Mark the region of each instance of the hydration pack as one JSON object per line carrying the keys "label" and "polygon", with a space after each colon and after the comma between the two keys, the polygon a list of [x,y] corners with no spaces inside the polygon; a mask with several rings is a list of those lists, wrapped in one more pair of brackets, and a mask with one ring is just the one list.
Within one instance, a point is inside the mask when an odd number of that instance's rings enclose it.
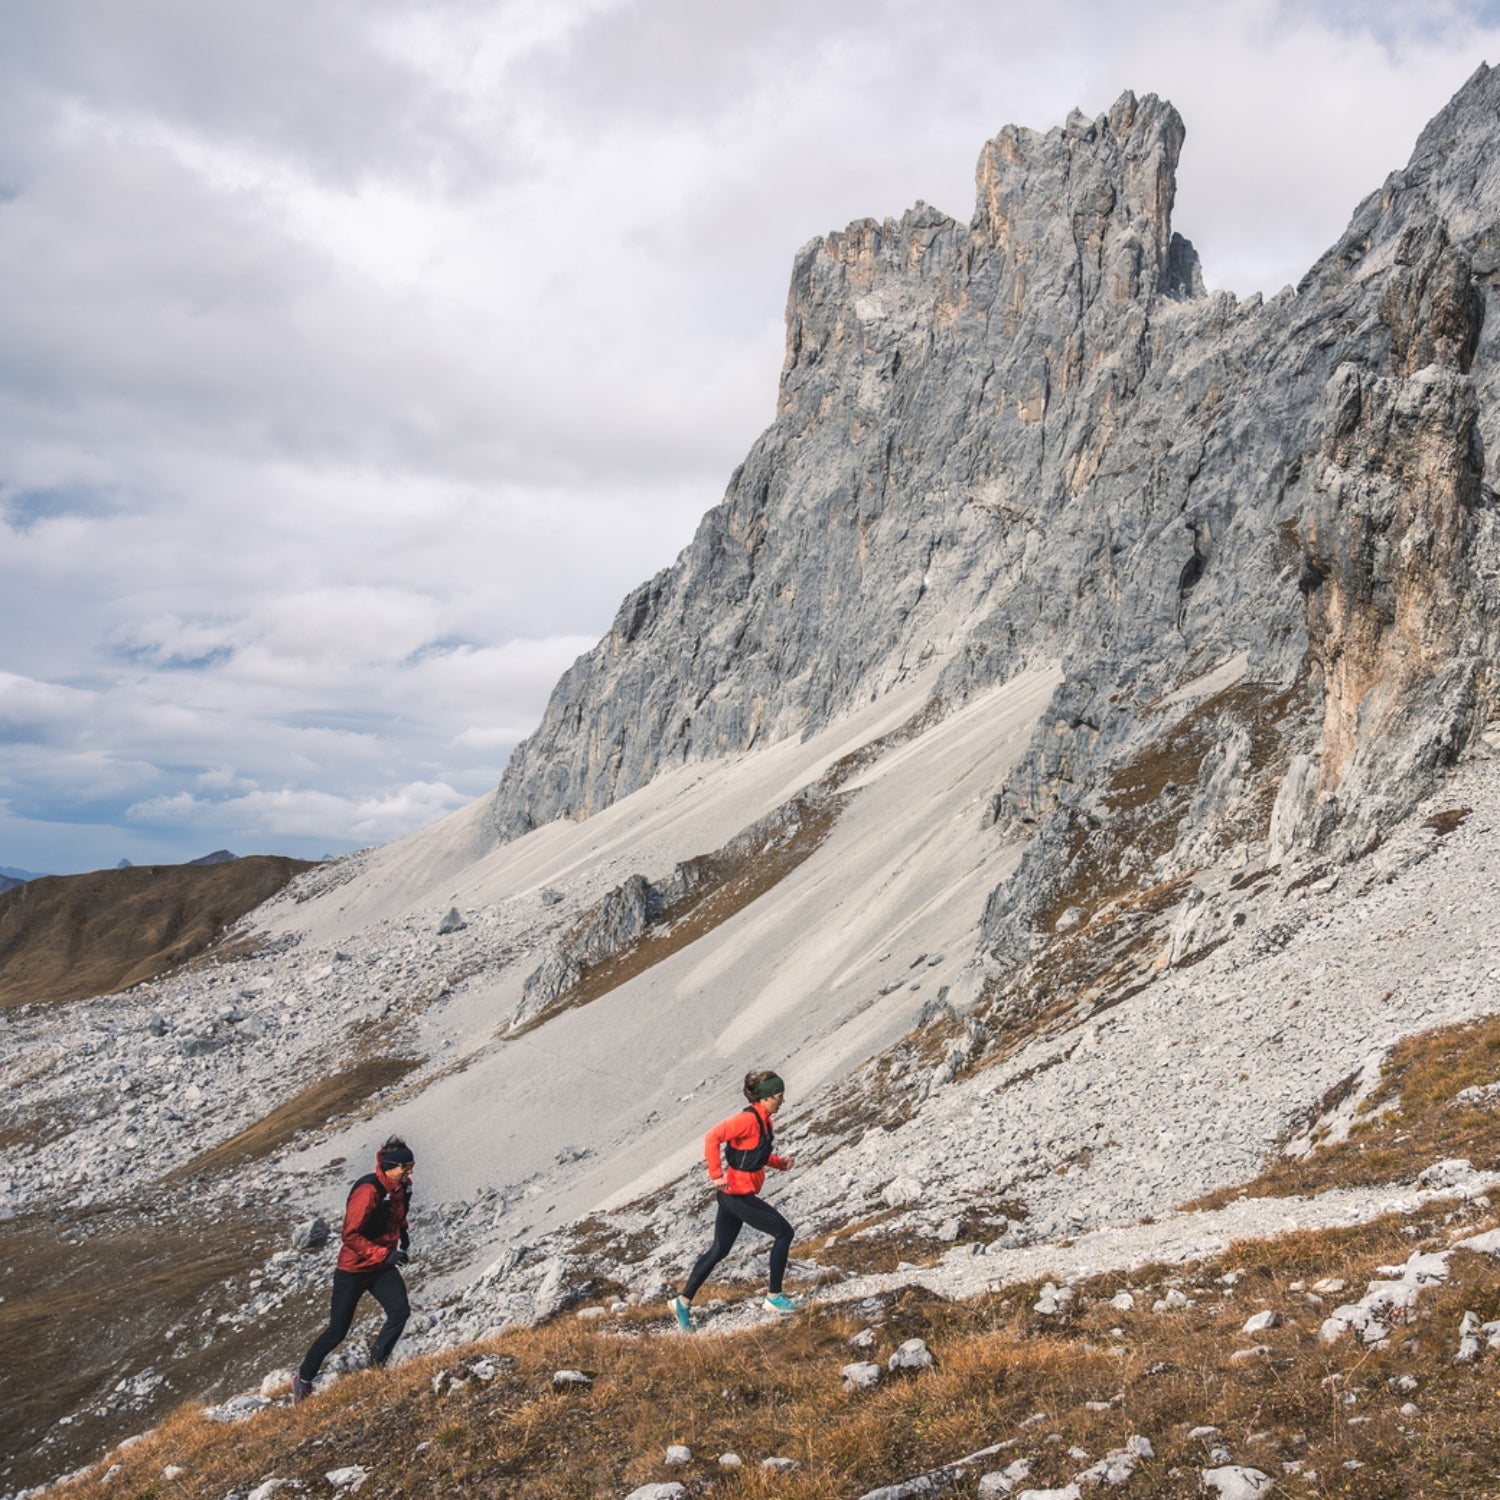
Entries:
{"label": "hydration pack", "polygon": [[358,1179],[351,1187],[349,1197],[362,1186],[371,1184],[376,1190],[378,1195],[376,1203],[358,1227],[361,1234],[372,1240],[378,1240],[390,1226],[395,1196],[384,1186],[377,1173],[370,1173]]}
{"label": "hydration pack", "polygon": [[764,1169],[772,1153],[774,1134],[770,1122],[761,1115],[760,1111],[751,1106],[745,1112],[751,1113],[757,1124],[759,1135],[756,1145],[749,1149],[725,1145],[725,1159],[729,1167],[742,1172],[753,1173]]}

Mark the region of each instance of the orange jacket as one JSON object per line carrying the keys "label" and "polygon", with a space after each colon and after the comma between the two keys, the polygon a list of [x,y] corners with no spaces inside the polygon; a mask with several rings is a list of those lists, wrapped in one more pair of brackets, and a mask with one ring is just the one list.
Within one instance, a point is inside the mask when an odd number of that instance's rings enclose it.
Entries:
{"label": "orange jacket", "polygon": [[[765,1171],[746,1172],[724,1164],[721,1149],[726,1146],[740,1150],[753,1150],[761,1138],[761,1128],[752,1117],[751,1108],[760,1117],[766,1137],[772,1136],[772,1122],[763,1102],[742,1110],[709,1130],[704,1138],[704,1153],[710,1177],[727,1179],[723,1191],[732,1195],[747,1195],[757,1193],[764,1183]],[[783,1158],[773,1153],[767,1158],[767,1165],[777,1170],[785,1170],[787,1164]]]}

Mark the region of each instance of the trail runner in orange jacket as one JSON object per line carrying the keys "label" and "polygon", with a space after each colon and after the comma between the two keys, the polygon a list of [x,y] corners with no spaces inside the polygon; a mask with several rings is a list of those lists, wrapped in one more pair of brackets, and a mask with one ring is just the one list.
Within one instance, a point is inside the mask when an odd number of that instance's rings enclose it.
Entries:
{"label": "trail runner in orange jacket", "polygon": [[381,1367],[388,1359],[408,1320],[410,1310],[406,1287],[398,1269],[408,1261],[407,1218],[415,1156],[400,1137],[391,1137],[377,1153],[376,1171],[356,1181],[349,1194],[342,1229],[342,1243],[334,1274],[329,1325],[306,1354],[292,1384],[294,1405],[312,1394],[313,1383],[325,1358],[347,1337],[360,1296],[369,1291],[387,1315],[371,1349],[370,1364]]}
{"label": "trail runner in orange jacket", "polygon": [[768,1290],[762,1306],[781,1314],[793,1312],[798,1304],[782,1292],[783,1278],[794,1231],[789,1221],[758,1195],[765,1178],[765,1167],[783,1171],[793,1166],[795,1158],[778,1156],[773,1150],[774,1134],[772,1118],[784,1102],[784,1082],[772,1071],[748,1073],[743,1087],[748,1107],[711,1129],[704,1138],[704,1152],[710,1180],[716,1190],[717,1210],[713,1240],[696,1261],[681,1292],[669,1299],[669,1305],[683,1331],[692,1330],[691,1300],[717,1264],[729,1255],[744,1224],[772,1236]]}

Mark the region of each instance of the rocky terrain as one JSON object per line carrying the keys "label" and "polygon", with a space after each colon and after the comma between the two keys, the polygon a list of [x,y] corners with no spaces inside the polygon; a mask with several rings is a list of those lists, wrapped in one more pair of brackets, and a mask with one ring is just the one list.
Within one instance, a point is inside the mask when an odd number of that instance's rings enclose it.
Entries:
{"label": "rocky terrain", "polygon": [[[412,1359],[585,1305],[649,1307],[693,1258],[712,1212],[696,1160],[703,1128],[735,1109],[746,1068],[773,1063],[790,1083],[780,1129],[798,1163],[773,1196],[799,1227],[798,1280],[819,1298],[857,1300],[915,1286],[951,1298],[1052,1278],[1052,1294],[1092,1276],[1222,1254],[1231,1241],[1488,1199],[1495,1161],[1430,1162],[1337,1191],[1183,1208],[1347,1134],[1402,1038],[1496,1012],[1500,791],[1491,685],[1500,555],[1485,457],[1497,435],[1500,75],[1481,67],[1300,285],[1267,302],[1212,294],[1171,217],[1183,122],[1151,95],[1042,134],[1009,126],[983,149],[971,222],[924,207],[815,241],[796,257],[778,414],[678,562],[627,598],[608,637],[567,674],[494,795],[399,843],[303,872],[194,965],[53,992],[7,956],[0,982],[34,986],[3,1011],[0,1333],[45,1350],[49,1305],[79,1273],[107,1275],[125,1242],[170,1255],[173,1275],[69,1312],[89,1348],[0,1376],[13,1427],[0,1479],[13,1493],[76,1465],[188,1396],[263,1412],[312,1333],[346,1185],[393,1128],[418,1151],[414,1318],[401,1352]],[[728,1336],[759,1316],[729,1300],[708,1319]],[[0,899],[0,923],[43,890],[42,880]],[[246,859],[192,873],[242,880]],[[352,1340],[329,1377],[362,1363]]]}

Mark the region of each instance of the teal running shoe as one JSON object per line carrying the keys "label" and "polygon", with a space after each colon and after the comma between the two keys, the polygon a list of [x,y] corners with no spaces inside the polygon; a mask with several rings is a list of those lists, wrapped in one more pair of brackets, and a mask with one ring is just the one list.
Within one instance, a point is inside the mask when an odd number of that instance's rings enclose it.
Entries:
{"label": "teal running shoe", "polygon": [[682,1296],[678,1295],[669,1299],[668,1305],[674,1314],[680,1328],[685,1332],[691,1332],[693,1328],[691,1305]]}
{"label": "teal running shoe", "polygon": [[780,1314],[788,1314],[797,1310],[799,1305],[797,1301],[782,1293],[767,1295],[762,1305],[767,1309]]}

